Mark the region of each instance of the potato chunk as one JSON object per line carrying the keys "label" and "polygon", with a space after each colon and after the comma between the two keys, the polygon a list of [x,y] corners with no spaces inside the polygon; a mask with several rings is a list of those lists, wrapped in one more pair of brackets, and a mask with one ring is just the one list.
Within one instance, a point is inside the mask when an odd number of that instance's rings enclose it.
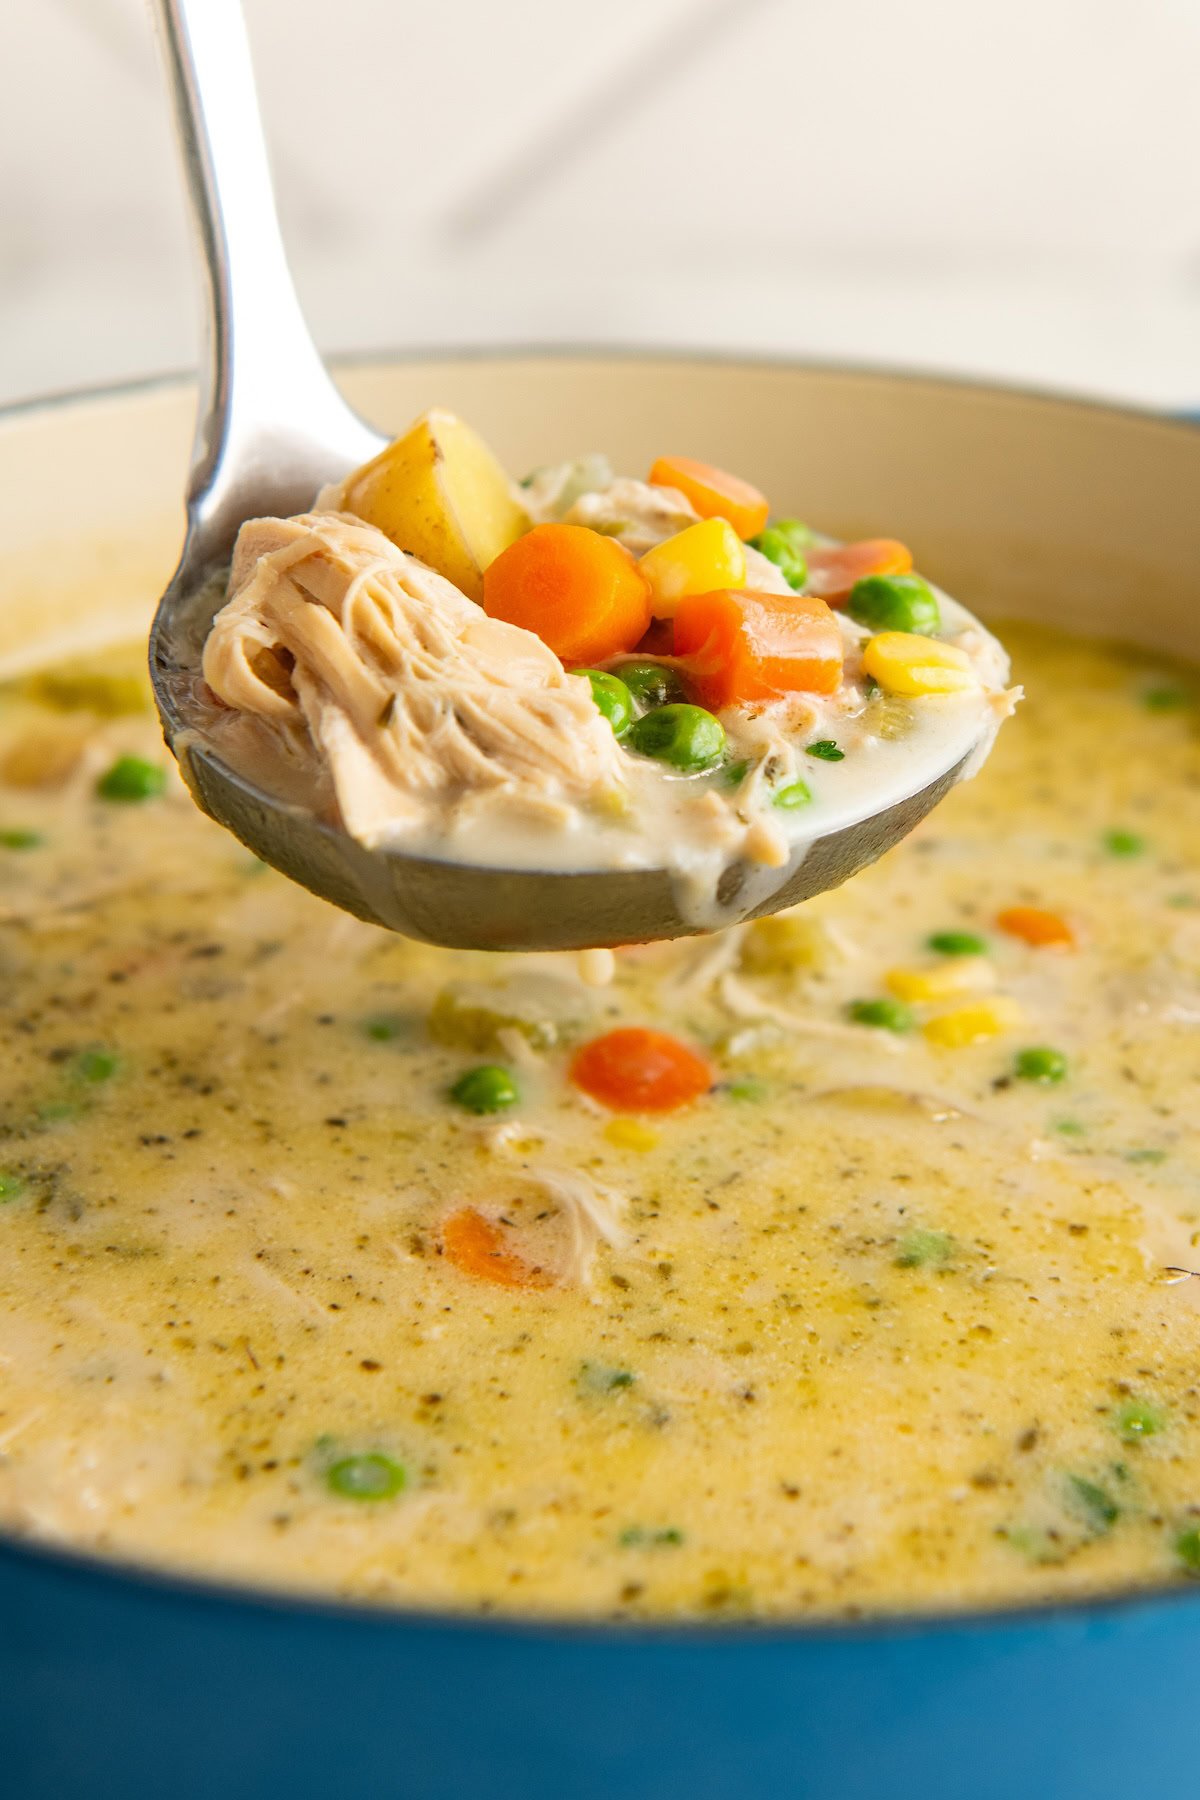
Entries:
{"label": "potato chunk", "polygon": [[530,519],[513,497],[508,477],[490,449],[472,429],[448,411],[434,408],[416,421],[409,431],[344,480],[336,505],[377,527],[402,549],[429,565],[473,600],[482,600],[482,573],[497,555],[530,527]]}

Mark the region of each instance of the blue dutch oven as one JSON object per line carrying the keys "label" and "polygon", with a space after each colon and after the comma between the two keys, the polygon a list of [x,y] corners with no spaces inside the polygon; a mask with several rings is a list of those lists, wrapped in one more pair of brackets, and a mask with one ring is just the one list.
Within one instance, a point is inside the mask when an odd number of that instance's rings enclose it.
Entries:
{"label": "blue dutch oven", "polygon": [[[1194,1800],[1200,1781],[1189,1725],[1200,1646],[1200,1592],[1172,1591],[1015,1611],[818,1625],[644,1628],[592,1623],[495,1622],[273,1597],[130,1568],[39,1543],[32,1517],[20,1536],[0,1537],[0,1794],[7,1800],[650,1800],[1131,1800]],[[1150,415],[933,380],[745,362],[519,354],[473,359],[384,361],[344,371],[346,391],[365,413],[396,426],[435,400],[469,415],[515,468],[603,445],[618,467],[640,468],[666,442],[747,470],[779,503],[843,534],[886,526],[916,546],[921,566],[985,614],[1040,616],[1065,626],[1200,653],[1200,433]],[[0,660],[28,654],[75,623],[141,631],[173,562],[193,396],[180,383],[25,408],[0,421]]]}

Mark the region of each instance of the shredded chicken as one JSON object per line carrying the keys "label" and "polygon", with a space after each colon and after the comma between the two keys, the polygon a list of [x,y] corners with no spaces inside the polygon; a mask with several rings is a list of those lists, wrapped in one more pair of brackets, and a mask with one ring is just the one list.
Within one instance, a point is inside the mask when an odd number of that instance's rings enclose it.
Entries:
{"label": "shredded chicken", "polygon": [[582,494],[564,515],[564,522],[582,525],[616,538],[635,555],[639,555],[697,521],[699,515],[683,495],[675,490],[653,486],[633,478],[619,477],[602,490]]}
{"label": "shredded chicken", "polygon": [[[524,1180],[547,1196],[562,1214],[567,1228],[567,1245],[561,1271],[564,1280],[589,1288],[595,1254],[602,1241],[614,1248],[623,1248],[628,1240],[623,1221],[628,1204],[626,1195],[579,1169],[551,1163],[524,1164],[521,1172]],[[490,1152],[501,1155],[516,1151],[527,1144],[527,1134],[516,1121],[490,1126],[481,1140]],[[538,1136],[553,1143],[553,1134],[543,1131]]]}
{"label": "shredded chicken", "polygon": [[566,1279],[588,1285],[595,1255],[600,1243],[605,1242],[615,1248],[622,1248],[627,1239],[622,1220],[628,1202],[618,1191],[577,1170],[534,1166],[525,1171],[526,1178],[558,1205],[568,1225],[569,1245],[563,1272]]}
{"label": "shredded chicken", "polygon": [[[554,510],[562,489],[546,483],[540,516],[563,517],[565,522],[584,525],[614,537],[637,556],[697,522],[699,516],[682,492],[621,476],[600,487],[579,493],[564,514]],[[757,591],[789,594],[793,591],[777,564],[749,545],[745,545],[746,586]],[[561,477],[576,469],[579,465],[564,465],[564,470],[550,473]]]}
{"label": "shredded chicken", "polygon": [[343,822],[352,835],[372,845],[428,822],[431,808],[484,789],[524,809],[580,804],[620,785],[620,750],[584,683],[570,679],[551,650],[533,634],[489,617],[449,582],[397,548],[375,528],[344,514],[316,513],[295,518],[250,520],[238,534],[227,603],[215,619],[204,653],[204,679],[223,703],[274,724],[298,743],[307,738],[330,770]]}
{"label": "shredded chicken", "polygon": [[675,1005],[699,997],[713,987],[736,964],[748,927],[736,925],[699,941],[699,946],[690,943],[682,962],[666,983],[665,991]]}

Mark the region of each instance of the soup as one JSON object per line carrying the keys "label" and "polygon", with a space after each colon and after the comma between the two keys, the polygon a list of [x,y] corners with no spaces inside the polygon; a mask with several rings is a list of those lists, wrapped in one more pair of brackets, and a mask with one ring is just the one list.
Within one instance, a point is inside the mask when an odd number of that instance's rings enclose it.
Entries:
{"label": "soup", "polygon": [[298,516],[247,520],[230,565],[189,598],[181,661],[165,677],[187,725],[180,748],[197,741],[252,782],[373,848],[493,867],[545,870],[668,870],[679,915],[695,930],[737,922],[779,896],[815,841],[981,765],[1013,701],[1004,649],[966,610],[914,572],[908,546],[887,538],[836,545],[794,518],[768,523],[768,499],[735,475],[686,458],[658,459],[645,481],[616,475],[599,455],[539,471],[518,486],[471,429],[437,408]]}
{"label": "soup", "polygon": [[163,757],[135,649],[52,668],[5,689],[0,709],[0,826],[6,1055],[0,1081],[0,1517],[10,1531],[192,1574],[414,1606],[594,1616],[804,1618],[1015,1601],[1164,1582],[1200,1571],[1199,1267],[1200,779],[1196,675],[1158,660],[1021,626],[1004,634],[1029,695],[984,771],[881,864],[802,910],[705,940],[619,951],[612,982],[591,987],[573,958],[448,953],[402,940],[338,914],[263,867],[196,811]]}

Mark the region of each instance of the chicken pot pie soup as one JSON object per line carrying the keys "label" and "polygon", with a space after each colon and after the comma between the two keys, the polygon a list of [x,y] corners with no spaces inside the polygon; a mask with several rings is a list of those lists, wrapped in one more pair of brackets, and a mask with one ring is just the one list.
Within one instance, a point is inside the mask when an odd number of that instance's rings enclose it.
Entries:
{"label": "chicken pot pie soup", "polygon": [[500,868],[671,869],[684,918],[705,928],[750,914],[786,880],[800,846],[923,790],[957,768],[974,773],[1013,702],[1004,650],[967,611],[913,572],[910,551],[892,539],[835,545],[792,518],[768,523],[768,501],[741,479],[686,458],[659,458],[645,481],[616,477],[600,456],[536,473],[518,488],[472,431],[450,414],[435,411],[297,518],[251,520],[242,529],[202,655],[203,683],[186,709],[197,734],[230,765],[282,798],[305,805],[366,844]]}
{"label": "chicken pot pie soup", "polygon": [[[575,957],[460,954],[411,943],[340,914],[261,865],[195,810],[161,748],[136,647],[45,667],[0,692],[0,947],[6,1054],[0,1066],[0,1520],[9,1532],[187,1573],[394,1604],[486,1611],[685,1619],[830,1617],[1086,1594],[1200,1574],[1200,1120],[1200,832],[1197,674],[1159,659],[1020,626],[1004,633],[1029,694],[985,769],[884,862],[802,910],[700,940],[618,951],[608,985],[588,985]],[[576,705],[557,676],[544,704]]]}

